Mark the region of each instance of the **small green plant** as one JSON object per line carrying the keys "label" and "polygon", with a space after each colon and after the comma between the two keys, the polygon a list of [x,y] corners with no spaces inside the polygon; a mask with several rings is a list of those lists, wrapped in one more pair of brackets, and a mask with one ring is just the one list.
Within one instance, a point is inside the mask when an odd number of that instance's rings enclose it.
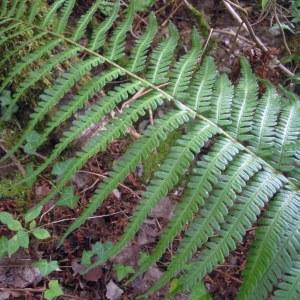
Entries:
{"label": "small green plant", "polygon": [[59,280],[50,280],[48,285],[48,289],[44,292],[44,298],[47,300],[52,300],[64,294],[62,289],[58,281]]}
{"label": "small green plant", "polygon": [[48,275],[54,271],[58,271],[59,269],[59,267],[58,262],[54,260],[48,261],[45,259],[40,259],[34,263],[34,266],[38,268],[40,272],[43,276],[47,276]]}
{"label": "small green plant", "polygon": [[122,281],[124,279],[129,275],[134,273],[135,271],[132,266],[125,265],[119,264],[115,264],[113,267],[114,272],[116,273],[117,279],[118,281]]}
{"label": "small green plant", "polygon": [[83,251],[83,252],[81,260],[81,264],[86,267],[90,267],[96,259],[101,259],[107,255],[112,247],[114,245],[110,242],[106,242],[104,243],[98,242],[94,244],[93,243],[91,250],[85,251],[87,250]]}
{"label": "small green plant", "polygon": [[50,236],[49,232],[45,229],[37,226],[36,222],[34,219],[34,215],[25,217],[25,226],[22,225],[20,221],[16,220],[10,213],[6,212],[0,212],[0,222],[8,227],[8,229],[15,233],[9,240],[6,236],[1,236],[0,241],[0,250],[1,256],[9,255],[9,257],[19,250],[21,247],[26,249],[29,247],[30,235],[40,240],[48,239]]}

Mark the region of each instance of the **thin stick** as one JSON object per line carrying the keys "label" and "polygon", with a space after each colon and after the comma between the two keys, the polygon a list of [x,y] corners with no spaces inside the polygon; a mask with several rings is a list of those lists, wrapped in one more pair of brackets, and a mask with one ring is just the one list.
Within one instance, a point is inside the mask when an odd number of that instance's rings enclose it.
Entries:
{"label": "thin stick", "polygon": [[243,22],[241,18],[236,12],[231,5],[233,5],[233,4],[231,1],[230,3],[224,0],[223,1],[223,2],[226,7],[232,16],[239,24],[243,24],[242,26],[248,33],[248,29],[245,23]]}
{"label": "thin stick", "polygon": [[[81,170],[77,172],[80,173],[84,173],[97,176],[103,178],[108,178],[108,176],[106,175],[101,174],[94,172],[84,170]],[[135,192],[130,188],[129,187],[125,185],[120,183],[119,186],[124,187],[122,188],[126,189],[136,196],[136,197],[140,199],[141,197]]]}
{"label": "thin stick", "polygon": [[[241,24],[243,21],[247,28],[247,31],[260,49],[264,52],[270,55],[270,53],[268,49],[264,44],[257,36],[248,20],[247,16],[244,10],[241,7],[240,10],[242,11],[242,15],[240,17],[231,6],[231,5],[228,0],[222,0],[224,5],[228,8],[229,12],[233,15],[233,13],[239,17],[235,19]],[[295,74],[285,67],[278,59],[278,58],[273,55],[270,56],[274,59],[277,66],[283,73],[289,77],[295,76]],[[235,6],[237,6],[236,3]]]}
{"label": "thin stick", "polygon": [[[45,224],[44,224],[39,227],[45,227],[65,222],[72,221],[76,220],[78,218],[63,218],[65,219],[58,220]],[[88,217],[88,220],[95,219],[97,219],[111,216],[119,214],[124,213],[124,211],[120,211],[113,213],[109,214],[94,216]]]}

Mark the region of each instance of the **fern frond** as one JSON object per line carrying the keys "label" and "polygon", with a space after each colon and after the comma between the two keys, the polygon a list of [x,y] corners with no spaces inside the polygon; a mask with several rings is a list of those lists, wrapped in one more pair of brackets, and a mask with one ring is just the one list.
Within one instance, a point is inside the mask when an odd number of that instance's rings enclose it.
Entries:
{"label": "fern frond", "polygon": [[17,37],[25,33],[30,31],[31,30],[30,27],[26,26],[22,27],[19,31],[15,32],[14,31],[11,33],[6,35],[6,37],[4,34],[4,38],[0,39],[0,47],[2,47],[5,43],[10,41],[11,40],[12,40]]}
{"label": "fern frond", "polygon": [[47,123],[43,132],[40,136],[38,143],[36,143],[36,149],[46,141],[50,133],[84,105],[87,100],[91,98],[104,87],[106,83],[114,79],[116,79],[123,73],[119,69],[113,68],[107,71],[100,75],[93,78],[92,80],[88,81],[86,85],[80,89],[79,93],[71,99],[70,103],[63,105],[51,118]]}
{"label": "fern frond", "polygon": [[[58,158],[61,153],[77,138],[88,128],[91,124],[96,123],[108,113],[113,110],[116,105],[122,101],[127,99],[129,95],[136,93],[141,86],[140,82],[135,81],[130,83],[124,84],[116,88],[115,91],[111,91],[107,96],[103,98],[101,102],[94,105],[91,108],[87,113],[78,117],[74,122],[73,126],[69,130],[64,132],[63,135],[58,144],[56,144],[54,149],[51,154],[32,174],[28,174],[27,179],[29,182],[36,177],[48,167],[54,160]],[[45,203],[54,196],[55,196],[57,187],[41,202]]]}
{"label": "fern frond", "polygon": [[200,282],[202,283],[197,283],[197,285],[195,285],[188,299],[189,300],[213,300],[211,295],[208,292],[204,284],[204,283]]}
{"label": "fern frond", "polygon": [[[6,33],[11,31],[13,29],[18,27],[23,23],[19,22],[15,22],[17,23],[10,24],[10,25],[6,27],[1,30],[0,31],[0,35],[1,39],[0,42],[5,36],[6,38]],[[15,32],[11,32],[14,34],[15,34]]]}
{"label": "fern frond", "polygon": [[258,274],[258,280],[255,287],[259,292],[255,291],[254,296],[252,290],[249,299],[255,299],[259,298],[264,299],[272,290],[274,286],[283,275],[286,272],[292,268],[295,259],[299,253],[300,243],[299,244],[300,236],[300,222],[299,217],[300,199],[299,195],[296,195],[293,202],[295,211],[291,211],[291,207],[288,208],[287,217],[286,221],[290,227],[282,227],[281,232],[284,234],[272,250],[272,254],[269,261],[265,266],[264,270]]}
{"label": "fern frond", "polygon": [[284,105],[281,110],[280,118],[279,119],[277,128],[276,126],[275,141],[275,149],[273,159],[274,163],[278,169],[287,173],[293,176],[295,170],[294,166],[295,158],[295,150],[300,148],[296,146],[293,152],[291,146],[295,144],[299,140],[300,134],[300,116],[299,118],[300,109],[299,104],[296,102],[293,103]]}
{"label": "fern frond", "polygon": [[27,40],[19,45],[19,46],[14,48],[14,49],[9,51],[2,56],[0,63],[0,68],[2,68],[9,60],[20,52],[20,50],[22,50],[26,49],[26,47],[31,45],[33,43],[40,39],[46,35],[47,34],[43,32],[36,35],[29,40]]}
{"label": "fern frond", "polygon": [[[299,211],[299,197],[295,192],[287,191],[286,190],[279,193],[270,203],[268,208],[260,222],[260,226],[256,231],[256,239],[251,248],[247,261],[246,267],[243,273],[243,284],[239,292],[238,299],[251,299],[258,291],[257,287],[263,278],[264,273],[272,263],[277,251],[282,247],[286,247],[282,242],[287,231],[295,225],[295,221],[299,219],[297,215]],[[265,289],[263,286],[262,290],[259,290],[260,298],[264,298],[261,296],[265,293]]]}
{"label": "fern frond", "polygon": [[197,166],[193,171],[186,188],[181,201],[177,206],[174,216],[161,236],[161,238],[149,257],[143,261],[138,270],[133,277],[133,279],[139,276],[143,273],[162,256],[164,252],[176,236],[182,230],[185,225],[190,222],[194,215],[205,202],[205,200],[215,184],[216,184],[221,173],[226,167],[227,165],[239,151],[238,147],[230,141],[225,139],[221,139],[213,146],[209,154],[203,157],[201,161],[197,162]]}
{"label": "fern frond", "polygon": [[259,163],[253,160],[253,158],[247,154],[241,154],[232,161],[224,175],[219,178],[219,182],[206,202],[205,205],[198,216],[192,222],[184,240],[180,244],[179,248],[170,263],[167,270],[151,288],[145,293],[145,297],[151,294],[168,283],[170,279],[176,275],[180,270],[184,268],[186,262],[201,245],[206,242],[209,236],[213,235],[214,230],[219,230],[220,223],[224,222],[224,218],[228,213],[228,208],[232,206],[238,192],[245,186],[247,182],[261,167]]}
{"label": "fern frond", "polygon": [[7,14],[8,6],[8,0],[3,0],[1,6],[1,11],[0,16],[2,17],[6,15]]}
{"label": "fern frond", "polygon": [[237,247],[237,243],[241,241],[247,230],[256,220],[261,210],[264,206],[282,186],[282,182],[271,173],[264,171],[254,176],[243,190],[241,195],[237,199],[225,222],[222,226],[216,237],[211,238],[207,244],[207,246],[199,255],[198,261],[191,263],[186,269],[188,273],[183,277],[183,287],[192,287],[197,281],[197,279],[202,279],[206,274],[211,272],[214,267],[218,264],[223,263],[228,254]]}
{"label": "fern frond", "polygon": [[27,7],[27,5],[25,1],[20,1],[19,5],[16,12],[15,18],[19,19],[20,18],[23,16]]}
{"label": "fern frond", "polygon": [[159,142],[167,137],[168,133],[174,130],[184,123],[188,121],[190,117],[187,112],[184,111],[170,112],[157,122],[154,126],[150,126],[144,133],[144,136],[135,143],[127,151],[123,157],[117,161],[109,175],[99,187],[91,199],[88,207],[72,225],[67,229],[61,242],[73,231],[86,221],[90,215],[92,215],[101,204],[119,183],[123,181],[137,166],[145,158],[154,150],[159,146]]}
{"label": "fern frond", "polygon": [[241,78],[239,83],[236,88],[234,97],[233,101],[232,112],[232,124],[228,127],[231,132],[233,136],[242,141],[247,140],[251,131],[253,123],[253,117],[257,102],[258,86],[254,75],[251,70],[249,63],[243,58],[241,60]]}
{"label": "fern frond", "polygon": [[[266,90],[259,100],[257,82],[247,60],[241,59],[241,78],[236,88],[225,75],[218,73],[212,58],[203,56],[201,39],[197,31],[193,30],[191,47],[180,56],[176,50],[179,37],[176,27],[171,23],[164,41],[155,40],[157,25],[154,14],[150,14],[145,29],[133,45],[128,37],[136,12],[145,11],[146,2],[130,0],[124,11],[120,11],[120,1],[94,1],[77,23],[74,13],[75,0],[54,0],[50,6],[40,6],[41,1],[3,0],[0,14],[0,46],[4,53],[0,63],[4,70],[0,82],[1,128],[11,124],[6,122],[21,102],[41,81],[47,79],[47,88],[43,91],[27,120],[23,120],[24,129],[20,128],[20,137],[4,156],[30,154],[49,145],[48,140],[56,129],[60,139],[42,162],[35,158],[36,165],[17,185],[25,184],[32,185],[38,176],[48,169],[55,177],[55,164],[67,159],[70,163],[63,173],[57,177],[50,192],[37,204],[39,208],[59,194],[85,164],[99,152],[104,151],[114,140],[127,135],[131,127],[137,125],[149,110],[152,122],[128,148],[124,155],[114,163],[109,175],[100,183],[83,212],[64,233],[63,239],[87,220],[103,203],[112,191],[141,163],[152,154],[170,134],[176,131],[176,137],[152,177],[124,233],[111,250],[92,265],[89,270],[118,254],[135,236],[143,222],[164,196],[180,184],[181,197],[176,206],[174,215],[164,229],[149,257],[142,260],[134,278],[145,272],[160,259],[179,234],[183,236],[162,277],[146,293],[146,297],[175,278],[169,296],[175,297],[177,293],[188,291],[191,300],[207,296],[202,278],[235,249],[249,227],[257,221],[256,239],[250,251],[238,299],[265,299],[269,292],[281,300],[285,297],[300,298],[299,291],[295,286],[299,285],[300,223],[299,213],[300,161],[300,111],[296,96],[284,91],[284,96],[291,100],[281,99],[273,85],[265,83]],[[88,129],[101,126],[83,146],[77,141]],[[106,18],[101,23],[94,17],[100,11]],[[88,30],[90,23],[95,28],[90,38]],[[80,148],[74,153],[73,143]],[[153,39],[158,45],[152,50]]]}
{"label": "fern frond", "polygon": [[28,21],[29,23],[33,23],[39,11],[39,9],[41,4],[41,0],[32,0],[31,3],[31,7],[30,5],[29,12]]}
{"label": "fern frond", "polygon": [[6,16],[10,17],[14,17],[17,10],[17,7],[19,3],[19,0],[12,0],[12,2],[11,6],[8,11],[8,15]]}

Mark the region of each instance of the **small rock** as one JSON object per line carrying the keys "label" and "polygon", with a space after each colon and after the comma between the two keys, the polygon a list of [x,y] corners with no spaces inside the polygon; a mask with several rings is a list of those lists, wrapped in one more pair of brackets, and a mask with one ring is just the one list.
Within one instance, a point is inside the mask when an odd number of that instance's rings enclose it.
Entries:
{"label": "small rock", "polygon": [[169,220],[172,218],[174,209],[175,203],[171,201],[169,197],[165,197],[160,201],[156,207],[152,210],[151,215],[152,217],[157,218],[161,218],[165,220]]}
{"label": "small rock", "polygon": [[113,194],[119,201],[121,198],[121,193],[117,188],[113,190]]}
{"label": "small rock", "polygon": [[112,280],[110,280],[106,287],[107,290],[106,295],[107,299],[110,300],[117,300],[121,299],[122,293],[123,295],[123,290],[116,285]]}

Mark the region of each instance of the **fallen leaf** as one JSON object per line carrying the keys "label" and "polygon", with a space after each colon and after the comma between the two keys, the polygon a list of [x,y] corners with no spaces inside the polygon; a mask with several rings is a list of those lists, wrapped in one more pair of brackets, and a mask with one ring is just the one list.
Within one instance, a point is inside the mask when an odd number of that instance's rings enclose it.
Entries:
{"label": "fallen leaf", "polygon": [[106,291],[106,296],[108,300],[117,300],[121,299],[122,293],[123,295],[123,290],[116,285],[111,279],[107,285],[106,284],[107,293]]}

